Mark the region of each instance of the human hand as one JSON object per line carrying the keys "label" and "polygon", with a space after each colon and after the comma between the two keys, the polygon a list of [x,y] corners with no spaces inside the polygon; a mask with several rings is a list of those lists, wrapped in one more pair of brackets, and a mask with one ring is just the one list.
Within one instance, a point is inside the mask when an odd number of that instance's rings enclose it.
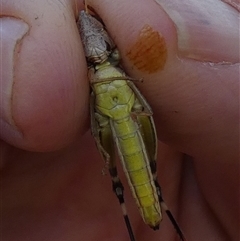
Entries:
{"label": "human hand", "polygon": [[[26,25],[22,26],[3,25],[2,93],[1,131],[2,193],[2,240],[62,240],[66,241],[83,240],[128,240],[127,234],[118,204],[112,191],[109,177],[102,177],[100,173],[103,166],[89,132],[83,134],[89,127],[88,99],[89,92],[86,63],[75,21],[75,6],[73,2],[46,1],[36,2],[23,1],[17,5],[8,0],[2,3],[2,14],[25,20]],[[206,29],[211,28],[210,18],[197,23],[192,41],[189,49],[177,46],[177,33],[172,21],[157,3],[144,0],[115,2],[106,0],[88,3],[99,12],[122,55],[124,68],[131,77],[144,79],[143,83],[137,85],[153,108],[159,139],[170,146],[160,143],[158,173],[165,200],[173,212],[178,214],[177,219],[188,240],[237,240],[238,236],[238,145],[238,61],[238,32],[230,29],[238,25],[235,10],[222,2],[216,2],[215,8],[222,14],[219,19],[228,19],[221,28],[208,32],[208,42],[204,42],[202,29],[208,21]],[[145,24],[160,32],[167,45],[168,57],[163,69],[150,74],[145,70],[139,70],[129,56],[129,52],[137,41],[140,33]],[[137,241],[146,240],[174,240],[175,232],[165,215],[159,231],[154,232],[144,225],[128,192],[126,191],[128,209]],[[13,39],[4,39],[10,28],[14,34],[21,32],[14,40],[20,40],[16,46]],[[194,23],[195,13],[186,20]],[[193,158],[188,158],[180,153],[186,153]],[[227,38],[225,34],[226,28],[229,32]],[[220,64],[224,61],[230,63]]]}

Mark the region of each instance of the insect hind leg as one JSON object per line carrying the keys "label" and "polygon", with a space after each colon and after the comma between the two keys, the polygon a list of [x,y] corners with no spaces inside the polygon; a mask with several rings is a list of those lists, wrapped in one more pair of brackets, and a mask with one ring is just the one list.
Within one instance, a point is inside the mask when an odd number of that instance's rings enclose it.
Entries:
{"label": "insect hind leg", "polygon": [[180,240],[185,241],[187,241],[186,240],[176,220],[171,212],[168,208],[166,204],[163,199],[161,191],[161,188],[158,182],[157,177],[157,167],[156,162],[157,161],[153,160],[151,162],[150,160],[150,165],[151,171],[153,175],[154,181],[157,191],[158,198],[162,209],[166,212],[167,215],[174,227],[180,239]]}
{"label": "insect hind leg", "polygon": [[118,176],[118,175],[117,171],[116,166],[113,166],[109,168],[109,172],[111,176],[112,180],[112,184],[113,190],[115,193],[118,199],[121,206],[122,211],[125,222],[129,235],[131,241],[135,241],[135,239],[131,225],[127,212],[127,211],[124,199],[124,188]]}

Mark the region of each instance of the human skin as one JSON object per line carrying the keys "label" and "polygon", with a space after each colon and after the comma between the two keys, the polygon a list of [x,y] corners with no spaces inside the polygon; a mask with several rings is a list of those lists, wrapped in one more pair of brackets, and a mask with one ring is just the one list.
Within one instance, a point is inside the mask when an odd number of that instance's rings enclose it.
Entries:
{"label": "human skin", "polygon": [[[9,21],[24,21],[26,25],[14,28],[2,26],[2,47],[1,102],[1,237],[3,241],[41,240],[76,241],[108,240],[121,241],[129,240],[119,206],[111,188],[110,177],[100,175],[104,164],[97,151],[89,130],[89,88],[85,57],[76,25],[77,12],[84,7],[81,2],[69,1],[25,1],[3,0],[2,5],[2,15],[12,17]],[[100,1],[87,1],[98,13],[104,21],[109,32],[118,46],[123,59],[122,63],[128,75],[136,79],[143,78],[143,83],[135,83],[153,108],[159,141],[158,174],[166,203],[175,215],[187,239],[196,241],[201,240],[237,241],[239,237],[239,155],[238,151],[239,137],[239,51],[237,42],[238,33],[229,36],[229,45],[223,52],[221,43],[227,39],[223,35],[230,26],[235,26],[238,19],[227,15],[235,16],[237,10],[223,2],[229,11],[223,15],[219,14],[219,18],[228,20],[219,31],[210,31],[208,43],[197,42],[188,51],[182,52],[178,44],[176,29],[173,21],[157,2],[144,0]],[[168,58],[164,69],[150,74],[136,68],[127,57],[127,53],[136,40],[146,21],[164,36],[168,47]],[[126,186],[127,206],[135,235],[137,241],[176,240],[175,232],[165,214],[159,231],[154,232],[144,224]],[[16,47],[11,50],[11,42],[6,37],[6,29],[20,31]],[[221,13],[221,4],[216,0],[215,8]],[[194,54],[194,59],[188,55],[191,50]],[[214,52],[203,52],[214,47]],[[202,52],[195,51],[199,45]],[[196,15],[191,14],[188,21]],[[203,33],[199,30],[199,39]]]}

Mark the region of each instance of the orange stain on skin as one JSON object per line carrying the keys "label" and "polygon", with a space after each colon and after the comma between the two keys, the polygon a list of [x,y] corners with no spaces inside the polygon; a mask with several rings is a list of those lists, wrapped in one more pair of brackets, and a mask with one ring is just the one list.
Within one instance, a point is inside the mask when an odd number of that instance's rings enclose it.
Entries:
{"label": "orange stain on skin", "polygon": [[166,43],[164,38],[159,32],[154,30],[151,26],[147,25],[145,25],[140,32],[139,37],[138,37],[136,42],[130,47],[130,51],[126,54],[135,67],[144,72],[153,73],[163,69],[165,65],[167,58],[167,50]]}

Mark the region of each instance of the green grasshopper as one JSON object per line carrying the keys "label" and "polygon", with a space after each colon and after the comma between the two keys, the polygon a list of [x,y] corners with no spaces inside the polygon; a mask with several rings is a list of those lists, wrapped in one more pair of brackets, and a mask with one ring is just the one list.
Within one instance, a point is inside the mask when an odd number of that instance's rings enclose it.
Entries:
{"label": "green grasshopper", "polygon": [[164,209],[174,226],[181,240],[185,240],[183,234],[173,216],[164,202],[162,197],[160,185],[158,184],[156,171],[157,145],[157,137],[151,109],[146,100],[129,77],[125,73],[119,65],[120,57],[119,53],[114,43],[102,23],[85,11],[81,11],[77,22],[83,45],[89,69],[88,75],[92,91],[90,103],[91,123],[91,129],[97,146],[104,160],[112,179],[113,189],[120,203],[130,238],[131,241],[135,240],[125,206],[123,192],[124,188],[118,176],[115,157],[115,149],[116,149],[128,181],[130,188],[135,199],[141,215],[145,223],[155,230],[159,229],[159,225],[162,219],[161,209]]}

